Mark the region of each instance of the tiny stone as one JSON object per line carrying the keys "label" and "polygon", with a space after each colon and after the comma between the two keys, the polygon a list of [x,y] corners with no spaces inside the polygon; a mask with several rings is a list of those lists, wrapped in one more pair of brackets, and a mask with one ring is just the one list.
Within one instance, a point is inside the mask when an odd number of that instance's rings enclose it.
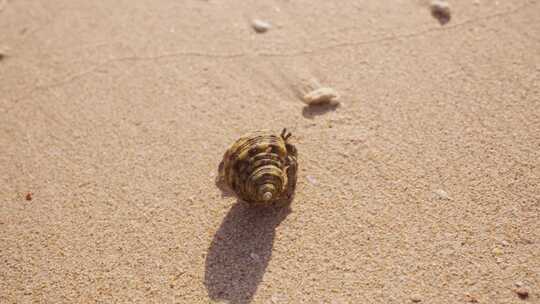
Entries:
{"label": "tiny stone", "polygon": [[254,30],[258,33],[264,33],[268,31],[271,27],[271,24],[265,21],[258,19],[254,19],[252,22],[252,26]]}
{"label": "tiny stone", "polygon": [[259,256],[255,253],[251,253],[250,256],[253,260],[257,261],[259,260]]}
{"label": "tiny stone", "polygon": [[522,287],[518,287],[520,288],[516,289],[516,293],[517,293],[519,297],[523,299],[528,298],[529,294],[529,292],[526,288]]}
{"label": "tiny stone", "polygon": [[439,198],[447,200],[450,199],[450,198],[447,192],[441,189],[436,189],[434,192]]}
{"label": "tiny stone", "polygon": [[312,184],[316,185],[317,183],[316,179],[313,177],[309,175],[305,177],[307,178],[307,180]]}
{"label": "tiny stone", "polygon": [[30,192],[28,192],[25,197],[25,198],[27,201],[31,201],[32,199],[32,193]]}
{"label": "tiny stone", "polygon": [[309,92],[303,96],[303,100],[306,104],[311,105],[317,105],[326,104],[337,105],[339,100],[340,96],[337,91],[332,88],[326,87],[322,87]]}
{"label": "tiny stone", "polygon": [[499,256],[503,254],[504,253],[503,250],[498,247],[495,247],[492,251],[492,252],[495,256]]}
{"label": "tiny stone", "polygon": [[415,294],[411,296],[411,301],[417,303],[422,301],[421,296],[417,294]]}
{"label": "tiny stone", "polygon": [[445,0],[432,0],[430,4],[430,9],[431,7],[432,12],[436,13],[445,14],[449,14],[450,12],[450,8],[448,2]]}
{"label": "tiny stone", "polygon": [[518,280],[515,284],[516,287],[522,287],[524,285],[523,282],[519,281]]}

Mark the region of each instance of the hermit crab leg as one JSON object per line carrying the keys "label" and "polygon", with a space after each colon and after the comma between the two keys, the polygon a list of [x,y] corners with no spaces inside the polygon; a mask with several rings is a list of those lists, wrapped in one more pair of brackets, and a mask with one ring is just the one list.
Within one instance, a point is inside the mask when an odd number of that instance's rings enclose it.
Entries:
{"label": "hermit crab leg", "polygon": [[285,141],[292,136],[292,133],[288,132],[287,134],[287,130],[288,129],[284,128],[281,134],[281,136],[283,139]]}

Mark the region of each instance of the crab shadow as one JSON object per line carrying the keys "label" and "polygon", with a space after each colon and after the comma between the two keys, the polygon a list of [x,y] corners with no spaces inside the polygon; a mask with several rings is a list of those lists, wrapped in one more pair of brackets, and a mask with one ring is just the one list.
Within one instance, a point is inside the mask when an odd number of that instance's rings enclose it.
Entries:
{"label": "crab shadow", "polygon": [[326,104],[322,105],[318,105],[304,106],[303,111],[302,109],[302,114],[305,118],[312,119],[317,116],[323,115],[329,112],[335,111],[339,106],[339,104]]}
{"label": "crab shadow", "polygon": [[250,303],[262,279],[271,258],[276,229],[291,211],[289,206],[280,208],[268,207],[251,207],[239,200],[230,210],[222,222],[212,241],[206,258],[204,284],[208,292],[209,297],[213,300],[224,300],[228,303],[235,304],[245,304]]}
{"label": "crab shadow", "polygon": [[444,25],[448,23],[451,19],[451,16],[448,14],[447,14],[440,12],[431,12],[432,16],[441,24],[439,25]]}

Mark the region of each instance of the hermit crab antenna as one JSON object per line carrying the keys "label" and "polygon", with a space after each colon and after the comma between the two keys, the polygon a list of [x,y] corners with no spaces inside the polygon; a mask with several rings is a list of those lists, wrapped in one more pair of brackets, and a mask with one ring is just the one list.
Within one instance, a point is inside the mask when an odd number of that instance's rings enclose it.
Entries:
{"label": "hermit crab antenna", "polygon": [[281,136],[285,141],[293,135],[289,132],[288,133],[286,128],[284,128],[281,133]]}

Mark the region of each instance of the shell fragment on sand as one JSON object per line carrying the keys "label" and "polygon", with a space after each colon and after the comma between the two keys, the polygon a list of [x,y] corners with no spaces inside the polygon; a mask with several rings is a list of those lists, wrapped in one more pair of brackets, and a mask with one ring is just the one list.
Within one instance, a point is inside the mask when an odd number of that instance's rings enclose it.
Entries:
{"label": "shell fragment on sand", "polygon": [[252,21],[252,26],[254,30],[258,33],[264,33],[268,31],[271,27],[271,24],[268,22],[259,19],[255,19],[253,20]]}
{"label": "shell fragment on sand", "polygon": [[449,16],[450,14],[450,7],[448,2],[444,0],[432,0],[430,4],[430,8],[433,14],[439,14]]}
{"label": "shell fragment on sand", "polygon": [[332,88],[328,87],[321,87],[307,93],[303,96],[303,100],[305,104],[312,105],[317,105],[328,104],[335,105],[339,104],[339,100],[340,96],[338,92]]}

